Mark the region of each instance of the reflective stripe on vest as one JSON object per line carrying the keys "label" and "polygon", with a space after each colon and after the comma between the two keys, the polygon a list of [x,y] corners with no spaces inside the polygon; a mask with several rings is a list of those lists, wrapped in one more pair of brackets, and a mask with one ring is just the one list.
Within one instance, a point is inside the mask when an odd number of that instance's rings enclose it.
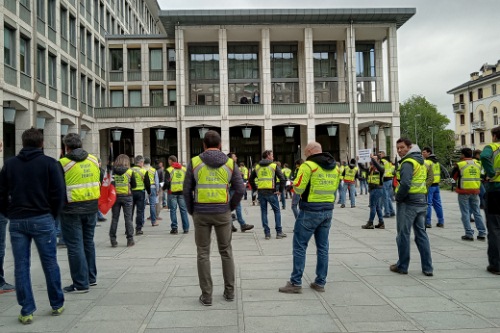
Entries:
{"label": "reflective stripe on vest", "polygon": [[146,170],[148,174],[148,176],[150,180],[150,185],[151,187],[155,187],[155,177],[156,169],[152,167],[148,167],[150,168]]}
{"label": "reflective stripe on vest", "polygon": [[480,166],[476,160],[473,159],[461,161],[457,163],[460,173],[460,179],[459,188],[469,190],[479,190],[481,185],[480,170]]}
{"label": "reflective stripe on vest", "polygon": [[132,190],[137,190],[137,191],[145,189],[144,178],[147,171],[144,168],[134,167],[132,169],[134,172],[134,176],[136,180],[136,187]]}
{"label": "reflective stripe on vest", "polygon": [[130,195],[131,193],[131,184],[130,184],[133,173],[131,169],[127,169],[127,170],[124,174],[120,175],[116,174],[113,174],[113,178],[115,183],[116,193],[118,195]]}
{"label": "reflective stripe on vest", "polygon": [[183,186],[186,172],[186,168],[182,166],[181,169],[177,169],[170,166],[167,170],[169,172],[170,178],[170,183],[171,187],[170,188],[171,192],[178,192],[183,191]]}
{"label": "reflective stripe on vest", "polygon": [[66,186],[66,194],[68,203],[95,200],[99,199],[100,195],[100,171],[97,159],[92,155],[89,154],[85,160],[77,162],[65,157],[61,158],[60,162],[63,168]]}
{"label": "reflective stripe on vest", "polygon": [[418,163],[415,159],[411,158],[406,158],[399,166],[396,176],[398,181],[398,185],[396,189],[396,193],[399,189],[400,183],[400,171],[403,163],[411,163],[413,166],[413,172],[411,184],[409,194],[426,194],[427,192],[426,182],[427,174],[427,167]]}
{"label": "reflective stripe on vest", "polygon": [[500,182],[500,143],[493,143],[489,145],[492,149],[493,153],[492,157],[493,163],[493,167],[495,172],[495,176],[488,181],[493,182]]}
{"label": "reflective stripe on vest", "polygon": [[384,159],[383,161],[384,169],[384,173],[383,177],[386,178],[392,178],[394,175],[394,170],[395,168],[392,163]]}
{"label": "reflective stripe on vest", "polygon": [[370,172],[370,174],[368,176],[368,180],[367,180],[369,184],[377,185],[380,186],[380,172],[376,171]]}
{"label": "reflective stripe on vest", "polygon": [[196,184],[194,202],[204,204],[223,204],[229,202],[229,193],[228,189],[232,177],[234,166],[234,161],[228,157],[225,164],[218,168],[213,168],[206,165],[199,156],[192,158],[193,173]]}
{"label": "reflective stripe on vest", "polygon": [[[326,170],[322,168],[316,163],[312,161],[306,161],[300,167],[303,173],[310,172],[309,186],[309,193],[307,198],[300,197],[307,202],[312,203],[331,203],[335,202],[335,191],[337,190],[340,179],[340,172],[338,166],[331,170]],[[301,188],[306,188],[309,184],[301,184]]]}
{"label": "reflective stripe on vest", "polygon": [[274,163],[272,163],[267,166],[262,166],[258,164],[256,166],[256,174],[258,179],[257,182],[257,186],[258,190],[267,189],[274,189],[275,187],[275,183],[276,171],[277,165]]}
{"label": "reflective stripe on vest", "polygon": [[349,181],[353,182],[355,178],[356,173],[358,172],[358,168],[356,167],[353,169],[349,168],[351,167],[346,167],[348,168],[345,168],[345,174],[344,179],[345,181]]}

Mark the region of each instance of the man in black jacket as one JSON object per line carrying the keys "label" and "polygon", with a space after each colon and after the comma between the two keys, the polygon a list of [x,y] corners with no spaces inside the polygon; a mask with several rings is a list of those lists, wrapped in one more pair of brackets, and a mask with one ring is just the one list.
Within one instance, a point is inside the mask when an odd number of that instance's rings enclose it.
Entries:
{"label": "man in black jacket", "polygon": [[52,315],[60,315],[63,311],[64,297],[61,285],[61,278],[56,253],[55,217],[59,215],[64,204],[64,196],[66,192],[62,169],[59,162],[43,154],[43,134],[37,129],[32,128],[25,131],[22,135],[22,141],[23,147],[17,156],[6,161],[0,173],[0,212],[10,219],[10,227],[11,243],[14,256],[16,291],[18,302],[22,309],[18,319],[22,324],[31,324],[36,307],[32,289],[30,274],[30,265],[31,241],[35,241],[43,269],[45,274],[47,290],[52,311]]}

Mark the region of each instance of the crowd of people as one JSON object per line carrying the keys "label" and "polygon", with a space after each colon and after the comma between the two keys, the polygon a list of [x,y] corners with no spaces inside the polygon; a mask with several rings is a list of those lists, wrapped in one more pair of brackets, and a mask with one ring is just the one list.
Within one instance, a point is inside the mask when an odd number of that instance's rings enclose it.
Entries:
{"label": "crowd of people", "polygon": [[[347,193],[351,208],[356,208],[357,180],[360,185],[360,195],[369,194],[370,217],[361,229],[385,229],[385,218],[396,218],[398,261],[389,267],[390,271],[407,275],[410,261],[410,237],[412,228],[420,255],[422,273],[426,276],[434,275],[429,237],[425,229],[431,228],[431,216],[433,208],[437,216],[437,227],[443,228],[445,224],[439,189],[441,169],[436,157],[428,146],[421,150],[407,138],[397,140],[398,159],[393,164],[383,151],[371,156],[369,165],[360,164],[356,159],[339,163],[316,142],[310,142],[304,149],[305,160],[296,160],[294,171],[274,160],[273,150],[265,150],[260,161],[249,170],[242,162],[238,166],[236,153],[225,154],[221,150],[221,137],[216,131],[208,131],[203,140],[204,152],[193,158],[184,166],[178,163],[176,156],[169,156],[166,170],[160,162],[153,167],[148,157],[136,156],[132,167],[128,155],[118,155],[114,162],[111,173],[116,190],[116,200],[111,209],[112,216],[109,233],[111,247],[118,247],[117,228],[120,214],[123,209],[127,247],[135,246],[134,236],[143,235],[146,208],[149,203],[151,226],[158,226],[161,219],[159,212],[166,205],[170,209],[171,234],[178,235],[177,207],[180,211],[183,235],[191,231],[188,214],[192,216],[197,250],[197,266],[201,294],[198,301],[205,306],[212,306],[213,286],[210,264],[211,234],[214,230],[221,259],[224,283],[223,297],[227,302],[235,299],[235,269],[231,243],[234,220],[238,220],[242,233],[255,227],[246,223],[241,213],[241,199],[246,198],[247,184],[252,187],[252,202],[259,201],[264,238],[270,241],[271,233],[267,214],[269,204],[274,214],[275,239],[286,238],[281,222],[281,210],[285,208],[288,195],[292,196],[292,209],[295,219],[292,246],[293,261],[290,279],[278,292],[301,293],[308,241],[314,236],[317,252],[316,277],[309,287],[318,292],[325,292],[329,260],[329,237],[335,202],[345,209]],[[43,133],[33,127],[22,134],[23,147],[17,156],[6,161],[0,173],[0,293],[16,290],[21,312],[18,318],[22,324],[31,324],[36,307],[30,277],[30,248],[33,240],[37,247],[46,281],[49,300],[54,317],[64,312],[64,293],[85,293],[98,283],[94,236],[97,221],[105,218],[100,215],[98,201],[105,171],[101,168],[99,159],[84,150],[78,134],[70,133],[63,138],[65,153],[59,162],[43,154]],[[479,160],[473,159],[472,149],[461,149],[461,159],[452,171],[465,233],[463,241],[475,241],[470,221],[473,214],[479,242],[488,240],[488,272],[500,276],[500,126],[492,130],[493,142],[480,153]],[[72,283],[63,288],[56,253],[56,220],[60,222],[61,236],[66,244]],[[5,281],[3,267],[6,231],[8,221],[14,258],[15,287]],[[485,210],[486,226],[481,219],[480,206]],[[373,224],[376,216],[379,224]]]}

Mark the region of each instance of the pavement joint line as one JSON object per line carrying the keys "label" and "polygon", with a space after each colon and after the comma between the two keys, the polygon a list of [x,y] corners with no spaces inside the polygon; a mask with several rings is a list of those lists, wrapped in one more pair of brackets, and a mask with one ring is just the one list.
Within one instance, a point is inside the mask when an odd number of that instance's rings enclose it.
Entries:
{"label": "pavement joint line", "polygon": [[366,242],[356,239],[355,239],[349,234],[341,230],[338,230],[339,233],[342,234],[347,237],[351,239],[351,240],[361,244],[367,247],[376,252],[378,252],[378,250]]}
{"label": "pavement joint line", "polygon": [[417,322],[407,314],[393,302],[387,297],[367,282],[365,278],[352,269],[346,264],[342,260],[338,260],[342,265],[353,274],[366,286],[375,293],[389,305],[404,318],[414,326],[422,332],[425,332],[425,328]]}
{"label": "pavement joint line", "polygon": [[259,256],[265,256],[264,250],[261,244],[260,238],[258,237],[256,232],[254,230],[253,235],[258,251],[259,251]]}
{"label": "pavement joint line", "polygon": [[236,276],[235,281],[236,292],[235,293],[235,300],[237,307],[238,332],[244,333],[245,331],[244,315],[243,306],[243,292],[241,286],[241,267],[240,269],[239,265],[235,271]]}
{"label": "pavement joint line", "polygon": [[156,312],[167,290],[175,276],[180,266],[181,265],[177,264],[172,271],[169,276],[158,296],[145,317],[143,320],[141,325],[138,330],[138,333],[143,333],[146,329],[152,318]]}
{"label": "pavement joint line", "polygon": [[[180,237],[177,237],[177,239],[175,243],[167,253],[164,258],[172,258],[173,256],[173,254],[180,244],[185,237],[187,235],[181,234]],[[180,235],[173,235],[174,236],[178,236]],[[172,235],[169,234],[171,237]]]}

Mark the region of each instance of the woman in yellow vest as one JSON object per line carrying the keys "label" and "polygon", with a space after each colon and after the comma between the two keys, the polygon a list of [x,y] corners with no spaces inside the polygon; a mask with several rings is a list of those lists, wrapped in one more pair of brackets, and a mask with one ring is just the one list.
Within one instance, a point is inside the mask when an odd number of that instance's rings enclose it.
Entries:
{"label": "woman in yellow vest", "polygon": [[134,230],[132,214],[133,204],[132,189],[137,186],[135,177],[133,176],[133,172],[130,167],[130,160],[128,156],[124,154],[120,154],[116,159],[114,163],[113,174],[113,183],[116,188],[116,201],[112,208],[112,220],[109,233],[111,245],[113,247],[117,247],[116,234],[121,207],[123,209],[127,241],[127,246],[129,247],[135,245],[133,237]]}

